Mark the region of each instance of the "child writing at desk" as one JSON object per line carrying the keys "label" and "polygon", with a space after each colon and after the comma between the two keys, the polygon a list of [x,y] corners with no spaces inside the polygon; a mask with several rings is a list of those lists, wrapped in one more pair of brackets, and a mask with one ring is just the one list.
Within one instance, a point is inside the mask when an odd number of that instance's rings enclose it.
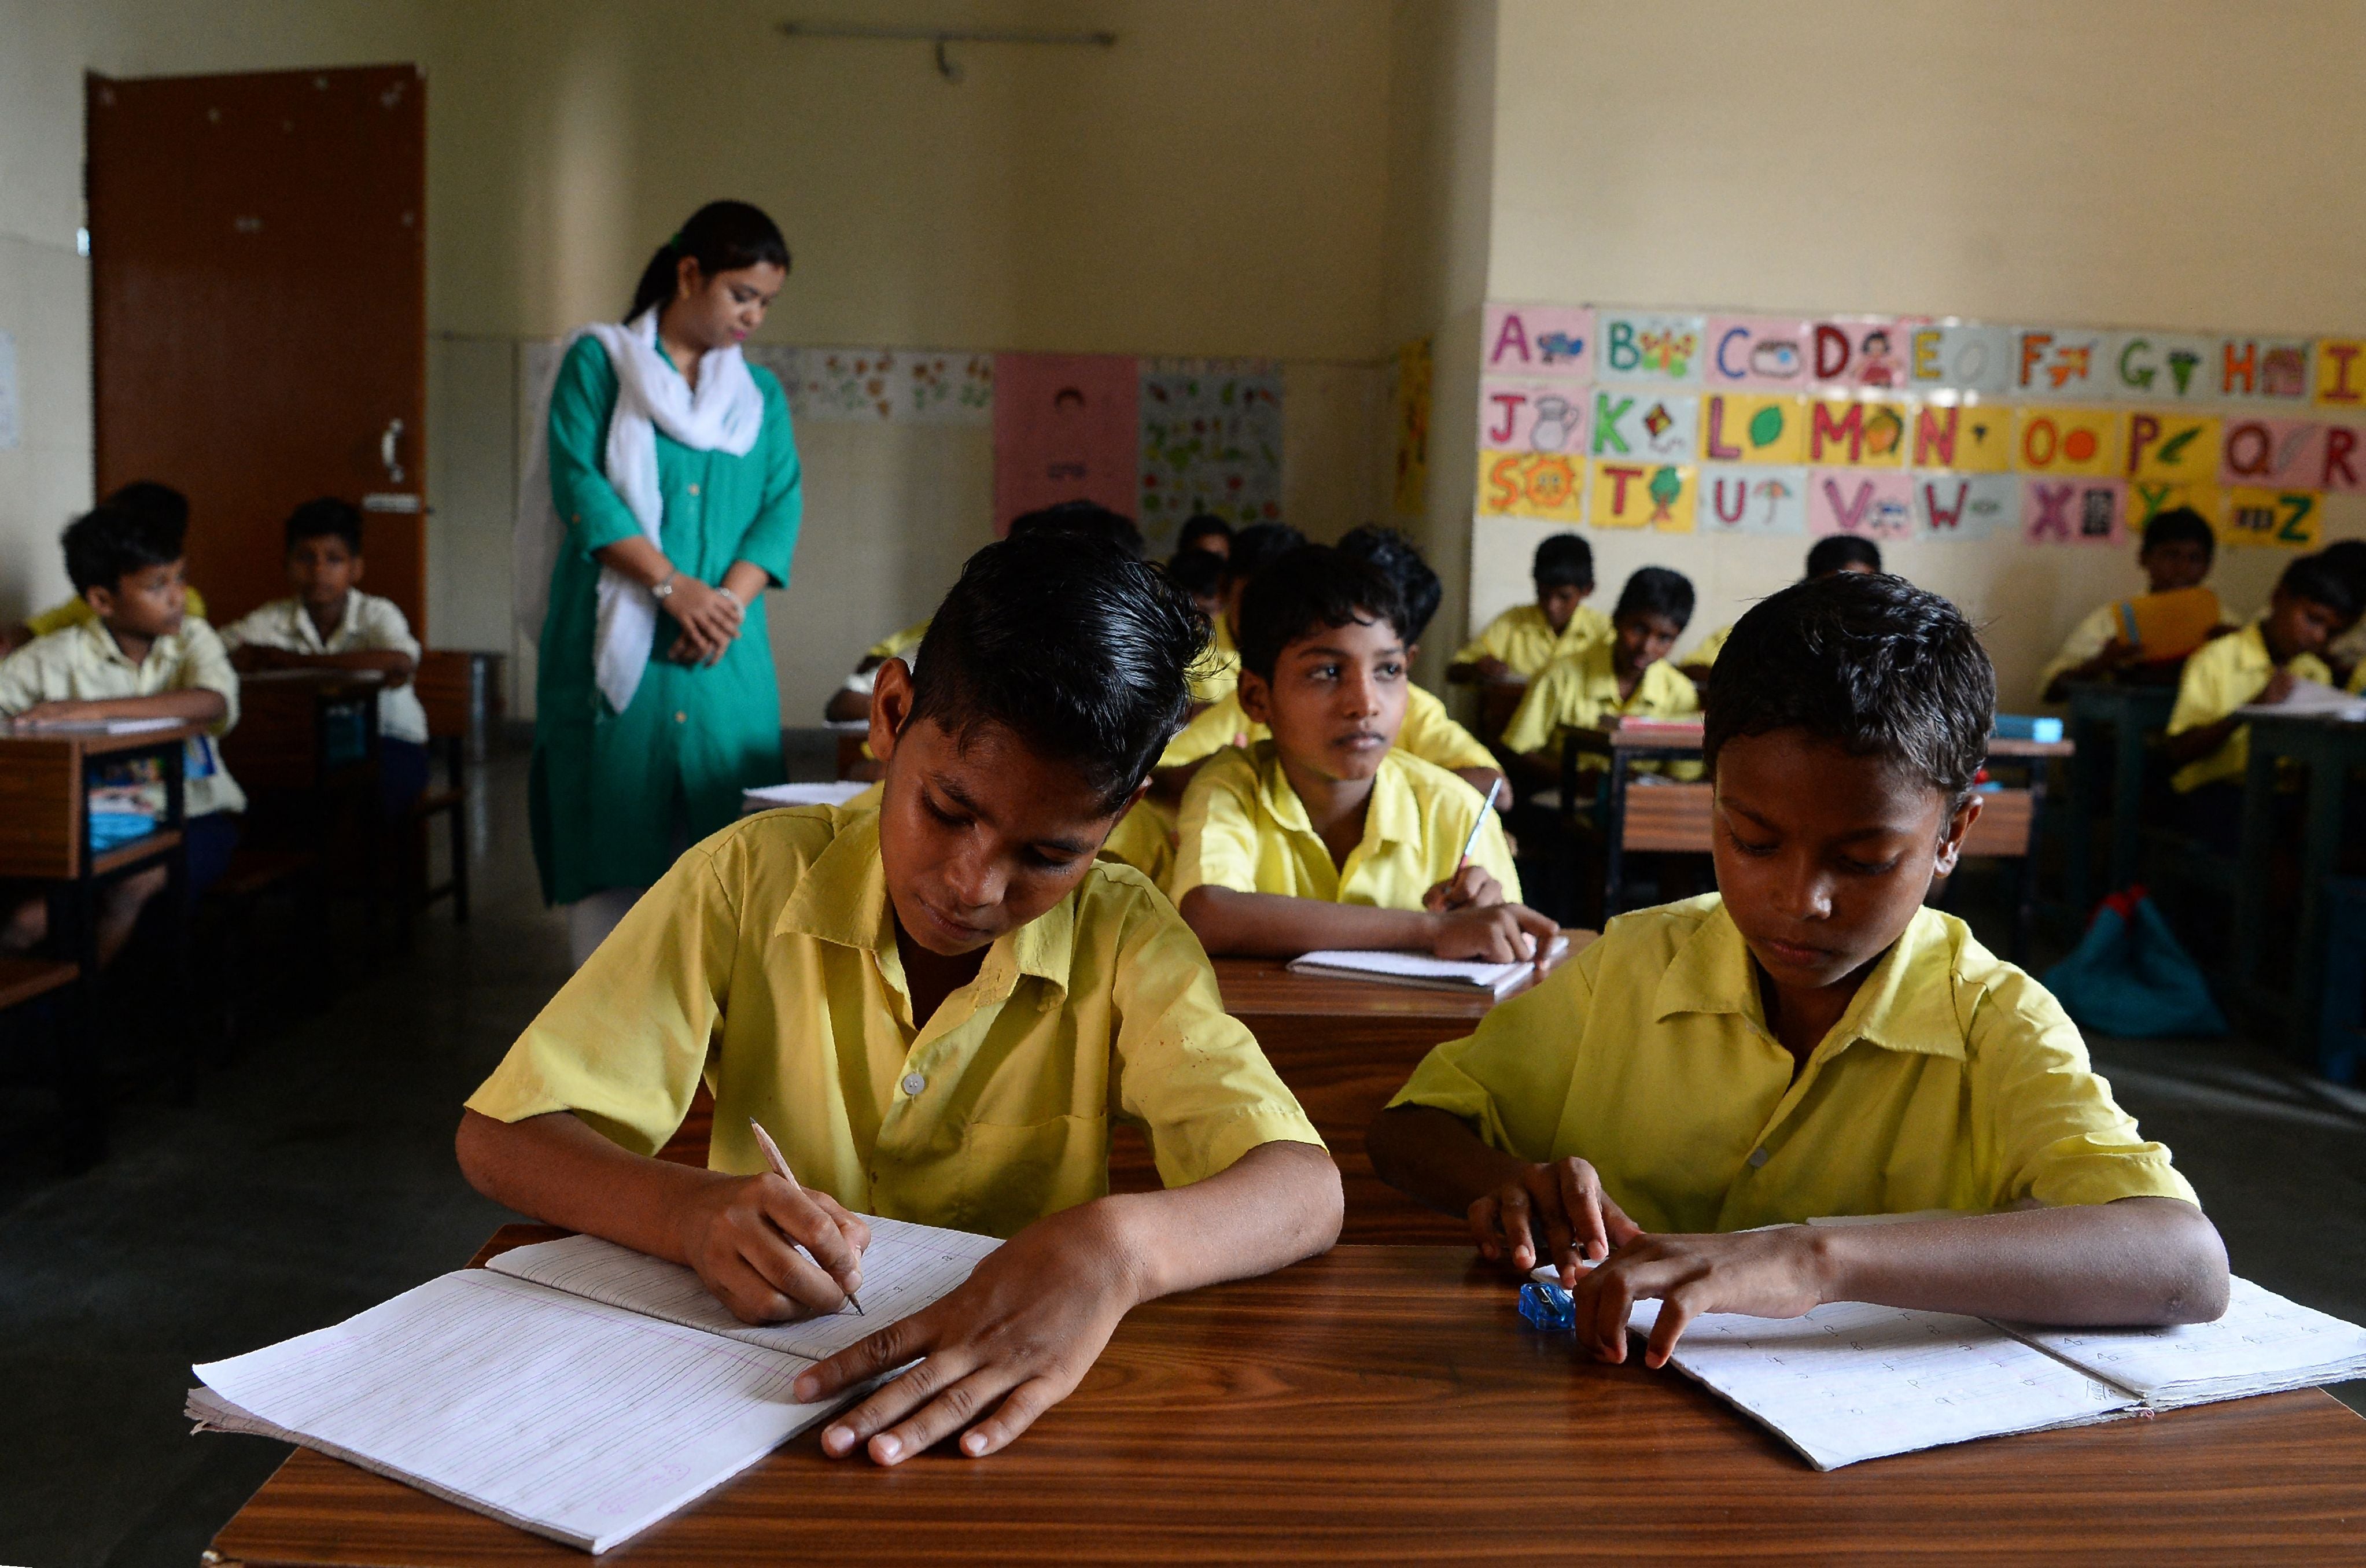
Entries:
{"label": "child writing at desk", "polygon": [[1515,902],[1519,884],[1501,823],[1470,784],[1397,747],[1407,702],[1407,616],[1394,581],[1377,567],[1338,549],[1306,546],[1268,567],[1241,599],[1242,712],[1270,733],[1246,750],[1226,749],[1200,767],[1184,795],[1177,866],[1168,890],[1210,953],[1287,955],[1327,948],[1421,949],[1443,957],[1507,962],[1528,958],[1556,932],[1552,920]]}
{"label": "child writing at desk", "polygon": [[[2060,1325],[2162,1325],[2213,1320],[2229,1289],[2223,1245],[2162,1145],[2146,1142],[2090,1067],[2079,1032],[2041,985],[1985,952],[1960,921],[1922,904],[1934,876],[1951,872],[1981,802],[1974,787],[1994,717],[1994,672],[1971,627],[1947,602],[1893,577],[1841,575],[1785,589],[1743,615],[1712,676],[1703,744],[1714,787],[1715,894],[1618,918],[1583,953],[1487,1016],[1473,1036],[1436,1047],[1369,1130],[1367,1146],[1381,1177],[1434,1207],[1466,1215],[1482,1255],[1524,1270],[1548,1260],[1574,1292],[1580,1339],[1606,1361],[1623,1360],[1631,1303],[1662,1299],[1645,1361],[1661,1367],[1689,1323],[1705,1311],[1794,1317],[1829,1301],[1849,1301]],[[1807,1227],[1808,1217],[1949,1212],[1877,1226]]]}
{"label": "child writing at desk", "polygon": [[[2191,507],[2175,507],[2158,513],[2145,523],[2137,562],[2146,580],[2146,593],[2156,595],[2201,587],[2214,563],[2215,536],[2208,522]],[[2145,649],[2124,638],[2117,602],[2101,605],[2079,623],[2039,678],[2040,700],[2050,704],[2068,701],[2070,683],[2106,680],[2145,658]]]}
{"label": "child writing at desk", "polygon": [[[1008,538],[975,554],[933,619],[914,673],[896,659],[879,667],[870,740],[886,768],[876,809],[800,807],[748,817],[687,852],[564,987],[469,1101],[456,1142],[463,1169],[479,1190],[522,1212],[686,1265],[742,1320],[763,1323],[839,1309],[862,1285],[862,1212],[1010,1237],[952,1294],[803,1374],[794,1397],[810,1402],[920,1359],[825,1428],[823,1451],[894,1464],[958,1433],[964,1456],[997,1451],[1075,1388],[1128,1308],[1155,1296],[1275,1269],[1329,1247],[1341,1223],[1341,1182],[1316,1133],[1244,1027],[1225,1014],[1207,958],[1166,900],[1136,872],[1094,860],[1181,713],[1205,625],[1146,565],[1101,542],[1052,534]],[[1144,1124],[1166,1191],[1107,1196],[1111,1118]],[[651,1158],[679,1126],[703,1076],[716,1100],[708,1171]],[[768,1172],[749,1118],[775,1136],[803,1190]]]}
{"label": "child writing at desk", "polygon": [[[19,725],[83,724],[120,718],[165,719],[208,724],[209,733],[190,739],[185,747],[184,824],[188,888],[192,897],[220,876],[236,844],[244,796],[220,761],[214,743],[236,720],[238,681],[220,638],[203,619],[187,615],[182,532],[171,518],[107,503],[79,519],[62,536],[68,574],[92,616],[36,639],[0,662],[0,716]],[[96,942],[102,964],[111,962],[130,936],[141,908],[166,886],[167,869],[159,863],[106,884],[101,897]],[[0,949],[27,950],[46,938],[47,903],[37,897],[18,902],[0,931]]]}

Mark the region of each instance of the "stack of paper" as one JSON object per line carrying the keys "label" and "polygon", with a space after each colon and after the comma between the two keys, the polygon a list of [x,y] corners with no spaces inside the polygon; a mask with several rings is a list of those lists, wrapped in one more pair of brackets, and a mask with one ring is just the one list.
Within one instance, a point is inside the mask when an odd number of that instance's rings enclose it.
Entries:
{"label": "stack of paper", "polygon": [[1323,950],[1305,953],[1286,965],[1291,973],[1372,981],[1432,989],[1482,993],[1499,998],[1534,976],[1538,963],[1549,963],[1567,953],[1567,938],[1557,934],[1538,960],[1495,964],[1440,959],[1425,953],[1389,950]]}
{"label": "stack of paper", "polygon": [[2283,702],[2274,704],[2254,703],[2243,705],[2236,713],[2248,716],[2285,716],[2315,717],[2354,722],[2366,721],[2366,699],[2307,678],[2298,678]]}

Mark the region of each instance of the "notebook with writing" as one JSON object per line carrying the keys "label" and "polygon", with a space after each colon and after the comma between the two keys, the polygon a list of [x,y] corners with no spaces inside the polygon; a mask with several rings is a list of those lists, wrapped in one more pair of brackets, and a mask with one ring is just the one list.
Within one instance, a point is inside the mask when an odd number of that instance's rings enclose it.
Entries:
{"label": "notebook with writing", "polygon": [[1538,963],[1556,961],[1569,951],[1566,936],[1555,935],[1540,960],[1497,964],[1440,959],[1426,953],[1389,950],[1322,950],[1305,953],[1285,965],[1290,973],[1370,981],[1448,991],[1502,996],[1522,984],[1536,972]]}

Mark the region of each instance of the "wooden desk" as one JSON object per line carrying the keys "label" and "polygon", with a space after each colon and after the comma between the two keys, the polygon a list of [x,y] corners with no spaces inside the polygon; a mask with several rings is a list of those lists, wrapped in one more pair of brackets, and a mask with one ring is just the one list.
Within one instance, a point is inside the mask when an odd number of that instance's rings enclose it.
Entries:
{"label": "wooden desk", "polygon": [[[1512,1286],[1457,1248],[1346,1247],[1279,1274],[1152,1303],[1129,1315],[1079,1389],[1006,1452],[980,1461],[932,1450],[893,1471],[819,1456],[817,1427],[605,1559],[634,1567],[785,1562],[894,1563],[1782,1561],[1819,1564],[1927,1561],[2351,1562],[2366,1556],[2366,1423],[2320,1392],[2293,1393],[2079,1428],[1996,1438],[1816,1473],[1757,1425],[1677,1374],[1581,1360],[1569,1336],[1534,1332],[1517,1319]],[[220,1562],[481,1568],[586,1563],[585,1557],[338,1461],[299,1450],[215,1539]],[[487,1252],[551,1234],[510,1226]]]}
{"label": "wooden desk", "polygon": [[276,824],[280,846],[310,849],[335,863],[328,846],[338,838],[341,814],[360,849],[366,929],[377,930],[383,881],[381,825],[377,784],[380,750],[377,700],[386,678],[378,671],[291,668],[253,671],[241,676],[240,721],[220,742],[225,767],[249,795],[250,844],[270,845]]}
{"label": "wooden desk", "polygon": [[[2236,982],[2252,1004],[2281,1018],[2290,1055],[2322,1069],[2336,1065],[2318,1061],[2317,1041],[2324,980],[2327,910],[2324,879],[2337,874],[2345,834],[2349,784],[2353,770],[2366,765],[2366,724],[2291,716],[2259,715],[2251,717],[2236,889]],[[2305,816],[2300,863],[2303,878],[2288,985],[2270,987],[2259,984],[2275,836],[2271,811],[2280,763],[2296,763],[2307,773]]]}
{"label": "wooden desk", "polygon": [[[2176,702],[2176,686],[2119,682],[2078,682],[2069,687],[2068,739],[2076,749],[2070,766],[2072,805],[2067,822],[2065,897],[2074,915],[2083,922],[2096,897],[2092,885],[2092,825],[2099,795],[2108,797],[2111,825],[2106,892],[2117,892],[2138,879],[2142,844],[2142,813],[2147,739],[2165,728]],[[2096,764],[2106,739],[2111,745],[2112,773],[2108,782],[2101,777]]]}

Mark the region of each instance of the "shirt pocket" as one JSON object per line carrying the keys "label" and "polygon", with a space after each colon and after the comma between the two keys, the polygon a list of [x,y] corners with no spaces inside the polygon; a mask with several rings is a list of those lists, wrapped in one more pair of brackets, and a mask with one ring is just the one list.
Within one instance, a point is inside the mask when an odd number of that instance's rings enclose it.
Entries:
{"label": "shirt pocket", "polygon": [[1110,1130],[1107,1113],[1090,1116],[1063,1115],[1028,1123],[974,1122],[965,1126],[958,1168],[959,1205],[963,1223],[989,1234],[1006,1236],[1051,1213],[1105,1194]]}

